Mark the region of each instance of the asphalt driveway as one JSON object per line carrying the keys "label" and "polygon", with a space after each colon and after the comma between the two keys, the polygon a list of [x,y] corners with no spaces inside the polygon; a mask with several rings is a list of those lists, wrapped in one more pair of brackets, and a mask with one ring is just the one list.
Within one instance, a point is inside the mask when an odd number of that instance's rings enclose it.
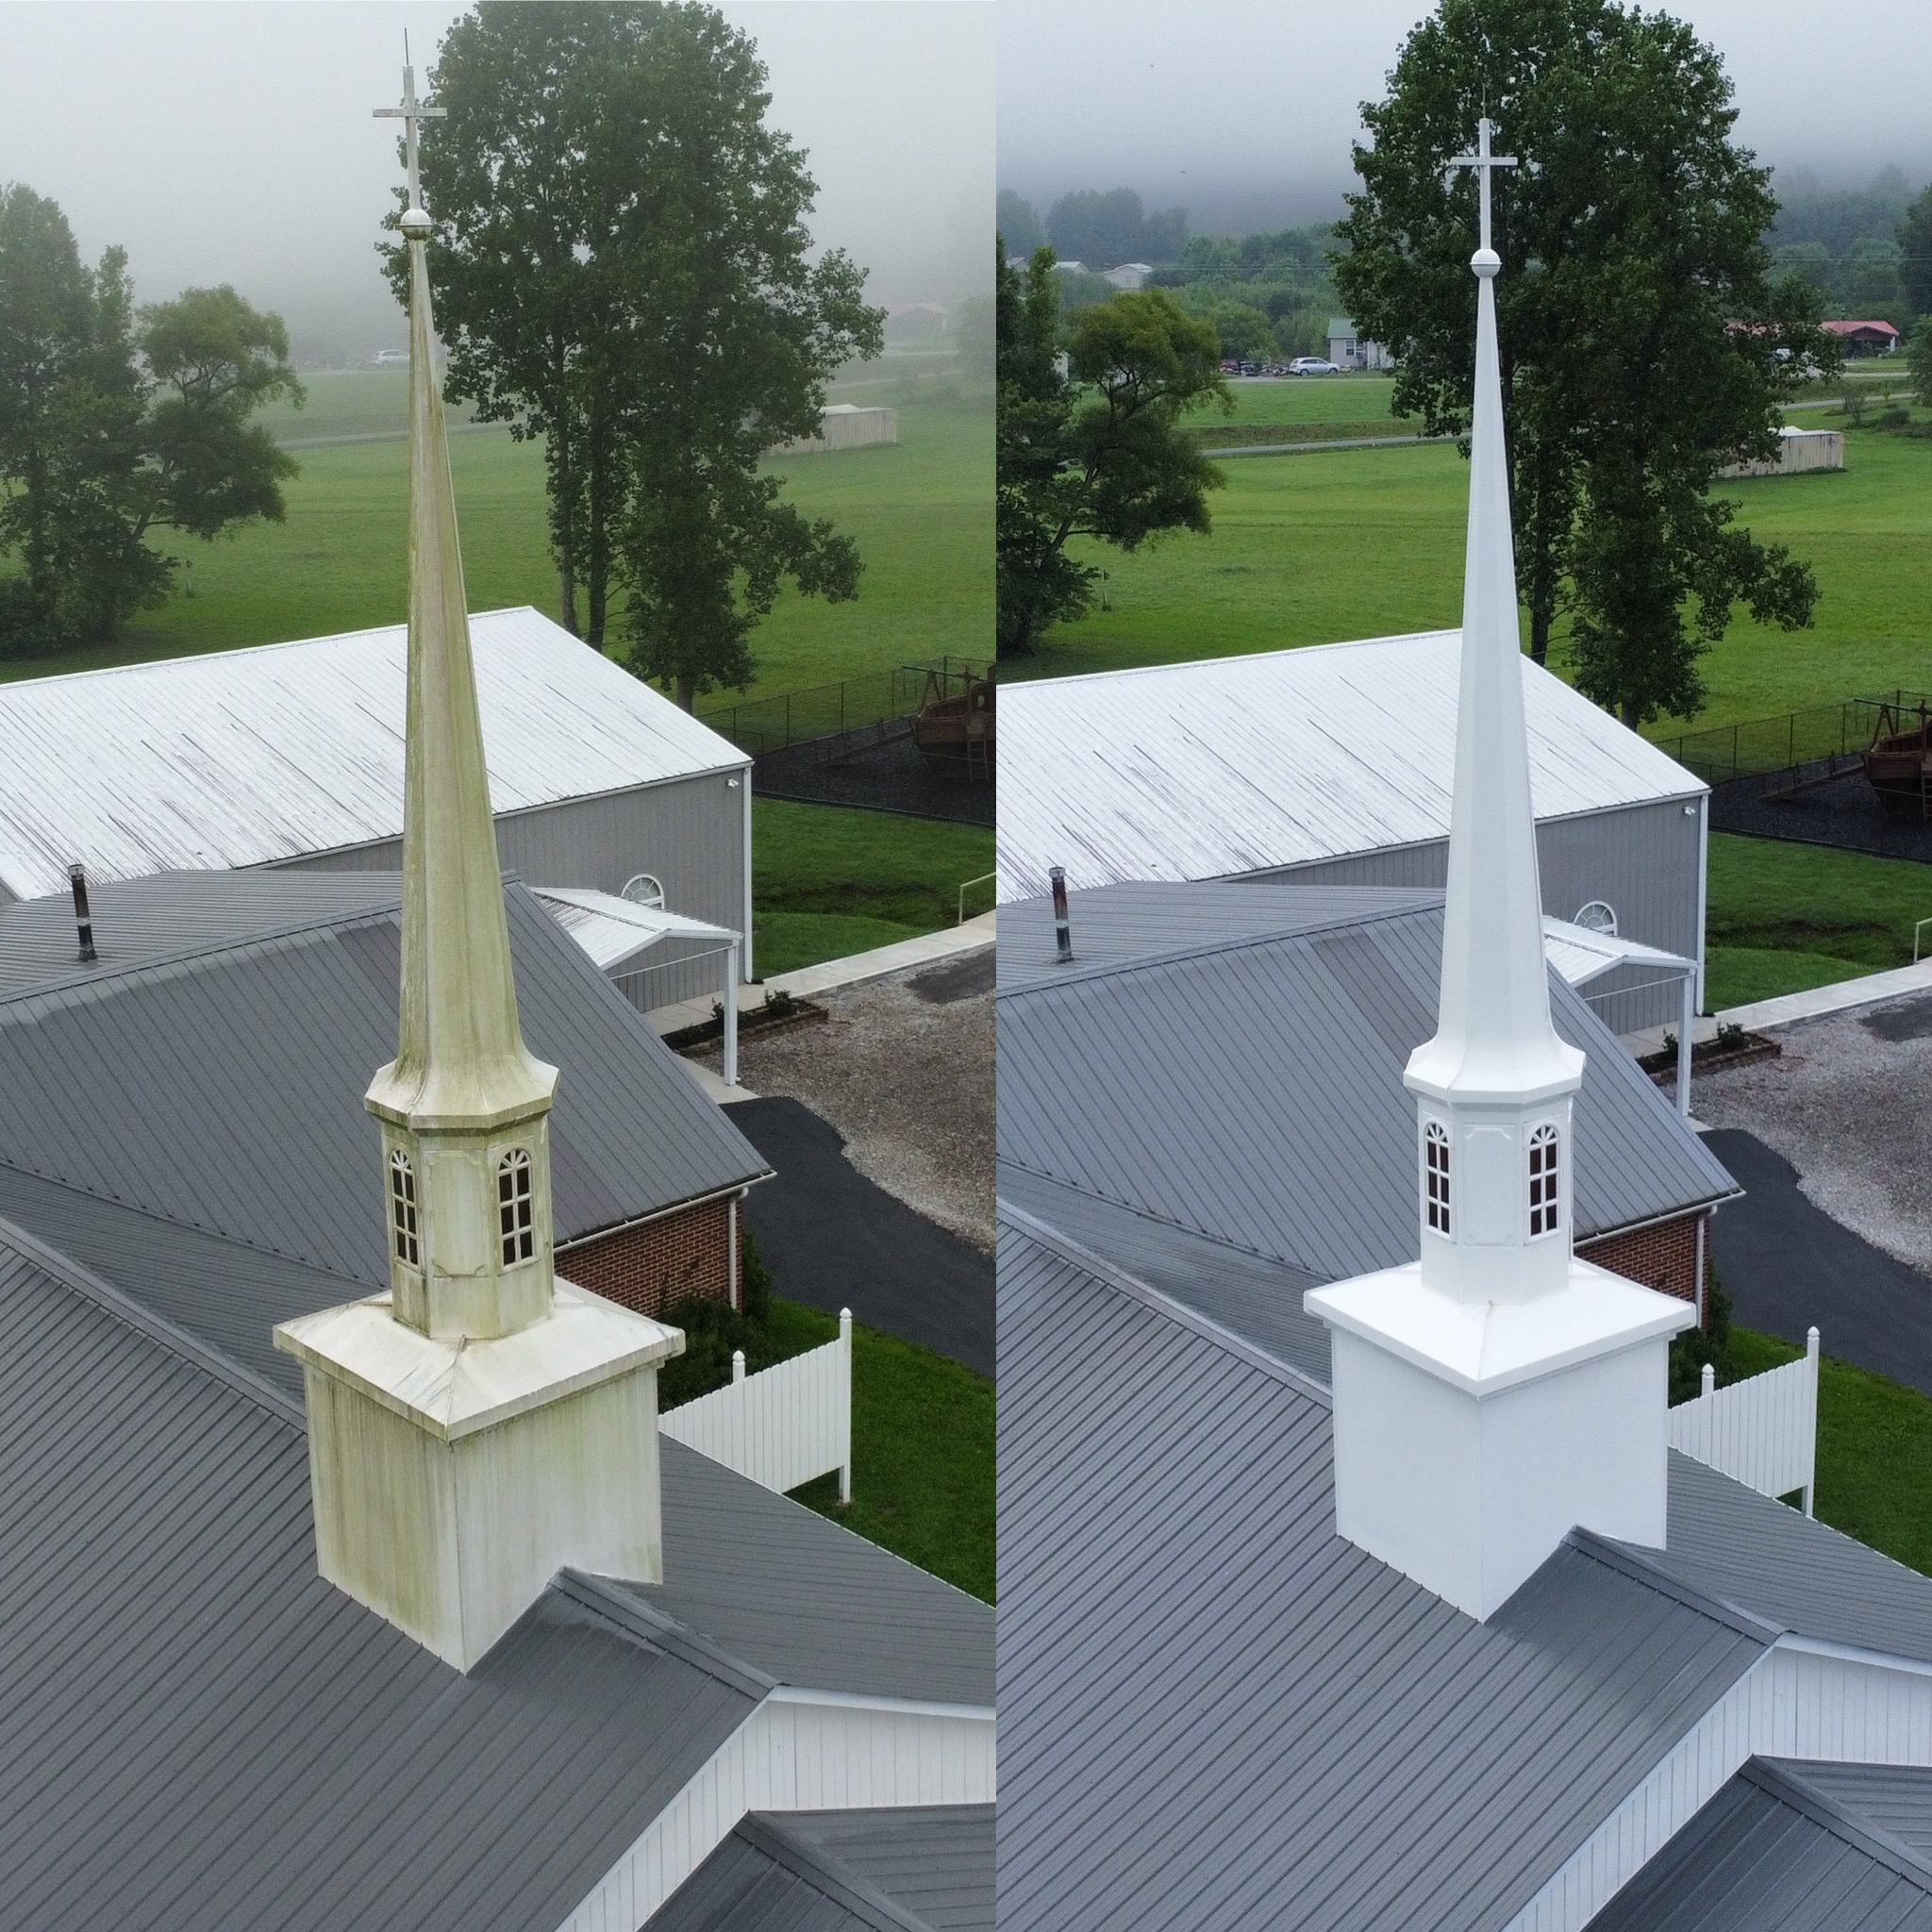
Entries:
{"label": "asphalt driveway", "polygon": [[1932,1394],[1932,1279],[1890,1257],[1833,1219],[1800,1191],[1796,1168],[1753,1135],[1739,1129],[1716,1129],[1706,1136],[1707,1145],[1748,1192],[1720,1208],[1713,1221],[1713,1253],[1737,1322],[1803,1346],[1807,1325],[1819,1325],[1824,1352]]}
{"label": "asphalt driveway", "polygon": [[848,1306],[858,1322],[931,1348],[991,1378],[994,1374],[994,1289],[992,1257],[906,1205],[852,1167],[838,1131],[796,1098],[765,1096],[725,1108],[733,1121],[775,1170],[775,1177],[751,1188],[742,1211],[781,1295],[832,1312]]}

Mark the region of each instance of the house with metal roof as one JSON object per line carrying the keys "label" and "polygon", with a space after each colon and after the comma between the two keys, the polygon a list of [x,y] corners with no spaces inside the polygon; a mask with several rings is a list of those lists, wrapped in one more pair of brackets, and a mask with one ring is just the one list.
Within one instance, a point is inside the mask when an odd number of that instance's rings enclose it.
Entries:
{"label": "house with metal roof", "polygon": [[[12,682],[0,687],[0,902],[62,892],[75,862],[98,884],[173,871],[221,869],[399,870],[403,815],[406,625],[348,634]],[[663,695],[534,608],[480,613],[471,621],[477,690],[501,864],[551,886],[634,895],[734,933],[750,933],[750,758]],[[704,966],[667,1000],[711,991],[717,973]]]}
{"label": "house with metal roof", "polygon": [[[1000,1923],[1004,1932],[1120,1924],[1167,1932],[1720,1932],[1873,1931],[1932,1923],[1925,1821],[1932,1782],[1932,1580],[1670,1448],[1667,1353],[1693,1311],[1581,1252],[1591,1216],[1664,1160],[1690,1168],[1703,1158],[1552,969],[1546,945],[1511,552],[1488,190],[1491,124],[1465,163],[1481,181],[1471,502],[1449,848],[1439,939],[1424,947],[1418,911],[1357,906],[1348,924],[1286,918],[1271,939],[1230,932],[1225,901],[1176,895],[1163,952],[1130,960],[1132,902],[1035,928],[1003,991],[1001,1153],[1027,1185],[1003,1199],[1000,1264]],[[1407,1095],[1378,1147],[1346,1131],[1353,1092],[1386,1081],[1388,1055]],[[1407,1202],[1409,1237],[1399,1257],[1367,1241],[1388,1167]],[[1287,1239],[1311,1227],[1333,1244],[1342,1278],[1297,1280]],[[1324,1058],[1307,1037],[1374,1038],[1381,1049]]]}
{"label": "house with metal roof", "polygon": [[[235,898],[199,889],[141,938],[104,893],[92,942],[57,982],[27,979],[36,934],[21,932],[5,1021],[6,1153],[14,1197],[0,1201],[1,1680],[0,1895],[8,1925],[390,1927],[591,1932],[700,1923],[712,1932],[992,1926],[993,1661],[991,1608],[660,1433],[657,1374],[685,1344],[678,1328],[581,1282],[565,1236],[656,1189],[742,1185],[749,1152],[557,921],[499,871],[434,349],[412,80],[405,70],[410,348],[410,599],[400,892],[358,906],[336,880],[310,919],[269,881],[276,924],[245,932]],[[209,997],[233,974],[251,983],[246,1002]],[[7,1218],[21,1203],[41,1213],[42,1236]]]}
{"label": "house with metal roof", "polygon": [[[1441,887],[1446,875],[1460,654],[1459,632],[1450,630],[1013,684],[1003,692],[998,867],[1002,903],[1040,896],[1056,863],[1074,890],[1134,880],[1294,879],[1361,885]],[[1525,657],[1521,667],[1544,911],[1703,963],[1707,786],[1666,755]],[[1657,976],[1638,971],[1597,990],[1630,990],[1604,1011],[1617,1033],[1677,1019],[1677,985],[1644,985]]]}
{"label": "house with metal roof", "polygon": [[[1407,1148],[1412,1108],[1402,1069],[1431,1030],[1444,930],[1441,892],[1385,888],[1211,884],[1116,886],[1068,895],[1074,959],[1058,963],[1050,900],[1004,908],[997,947],[1001,1194],[1111,1255],[1142,1220],[1223,1252],[1212,1271],[1177,1275],[1173,1291],[1191,1299],[1233,1270],[1245,1270],[1270,1332],[1296,1361],[1326,1376],[1326,1332],[1299,1309],[1302,1290],[1399,1261],[1414,1244],[1414,1183]],[[1579,1255],[1702,1307],[1710,1213],[1740,1191],[1617,1041],[1561,969],[1562,941],[1550,966],[1550,1005],[1559,1034],[1589,1056],[1576,1104],[1575,1241]]]}

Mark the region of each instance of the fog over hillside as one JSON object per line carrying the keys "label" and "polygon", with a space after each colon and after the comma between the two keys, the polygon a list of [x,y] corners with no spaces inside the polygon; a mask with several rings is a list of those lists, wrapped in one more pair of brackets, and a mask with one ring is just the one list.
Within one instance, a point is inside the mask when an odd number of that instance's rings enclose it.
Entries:
{"label": "fog over hillside", "polygon": [[[1271,229],[1335,219],[1354,180],[1348,151],[1361,133],[1358,103],[1379,97],[1407,31],[1428,10],[1419,0],[1361,0],[1343,10],[1309,0],[1001,0],[999,61],[999,185],[1024,193],[1041,212],[1065,192],[1133,187],[1151,209],[1182,205],[1196,234]],[[1932,176],[1932,46],[1924,0],[1873,0],[1850,11],[1804,0],[1661,0],[1661,9],[1687,21],[1724,55],[1740,108],[1737,137],[1781,171],[1807,170],[1824,188],[1861,188],[1889,164],[1918,184]]]}
{"label": "fog over hillside", "polygon": [[[0,180],[24,182],[62,206],[89,259],[116,242],[127,248],[139,299],[160,300],[187,286],[231,282],[254,302],[286,316],[300,359],[358,362],[403,341],[400,317],[379,275],[375,246],[398,177],[394,125],[373,121],[370,110],[397,99],[406,29],[422,85],[443,30],[464,8],[436,4],[73,4],[0,6]],[[872,271],[873,298],[894,305],[989,293],[993,190],[993,8],[984,0],[750,0],[720,9],[757,39],[770,73],[774,123],[808,150],[820,189],[814,240],[844,247]]]}

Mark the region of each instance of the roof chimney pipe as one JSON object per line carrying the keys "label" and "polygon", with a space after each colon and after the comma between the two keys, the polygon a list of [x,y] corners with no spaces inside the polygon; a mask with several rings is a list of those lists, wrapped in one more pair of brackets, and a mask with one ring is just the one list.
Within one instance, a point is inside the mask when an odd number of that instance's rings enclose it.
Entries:
{"label": "roof chimney pipe", "polygon": [[1057,963],[1071,963],[1074,957],[1071,942],[1069,911],[1064,868],[1057,864],[1050,869],[1057,950]]}
{"label": "roof chimney pipe", "polygon": [[69,873],[78,940],[78,960],[83,963],[94,962],[97,957],[93,937],[84,865],[76,862],[70,865]]}

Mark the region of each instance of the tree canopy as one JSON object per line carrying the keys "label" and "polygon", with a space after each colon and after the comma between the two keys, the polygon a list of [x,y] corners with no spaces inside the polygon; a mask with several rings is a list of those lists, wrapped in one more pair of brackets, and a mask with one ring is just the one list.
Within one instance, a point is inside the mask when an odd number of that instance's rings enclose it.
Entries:
{"label": "tree canopy", "polygon": [[1793,628],[1808,623],[1816,590],[1805,567],[1735,525],[1734,507],[1708,488],[1724,462],[1773,452],[1782,403],[1808,367],[1836,368],[1837,342],[1818,326],[1818,293],[1799,276],[1774,277],[1764,235],[1775,211],[1767,172],[1730,140],[1736,111],[1720,58],[1681,23],[1597,0],[1445,0],[1403,45],[1388,97],[1364,110],[1373,143],[1355,152],[1362,185],[1338,232],[1337,283],[1361,333],[1391,345],[1399,362],[1395,404],[1437,433],[1465,431],[1473,375],[1474,186],[1465,170],[1445,181],[1444,162],[1465,150],[1485,109],[1500,125],[1499,146],[1522,163],[1495,179],[1499,326],[1519,560],[1535,656],[1544,658],[1557,613],[1570,612],[1578,686],[1633,724],[1697,710],[1705,694],[1696,661],[1743,602],[1759,620]]}
{"label": "tree canopy", "polygon": [[1008,267],[1003,244],[996,249],[997,424],[996,570],[998,647],[1002,656],[1029,654],[1042,630],[1087,608],[1098,568],[1069,557],[1066,545],[1074,537],[1095,538],[1129,551],[1166,530],[1209,528],[1207,491],[1222,483],[1220,474],[1177,429],[1182,415],[1215,401],[1232,407],[1218,367],[1220,344],[1212,325],[1186,313],[1167,291],[1142,290],[1076,312],[1062,331],[1053,250],[1038,250],[1023,274]]}
{"label": "tree canopy", "polygon": [[302,400],[280,318],[258,312],[230,287],[187,291],[175,300],[134,311],[125,252],[111,247],[92,271],[83,266],[67,222],[55,203],[16,183],[0,194],[0,541],[14,568],[0,579],[0,656],[32,656],[112,636],[125,616],[165,596],[175,562],[149,540],[164,528],[208,541],[242,520],[283,518],[282,484],[297,466],[249,416],[278,394]]}
{"label": "tree canopy", "polygon": [[1133,259],[1158,265],[1180,255],[1187,234],[1186,212],[1178,207],[1148,214],[1138,192],[1124,188],[1107,192],[1082,192],[1062,195],[1049,210],[1045,225],[1047,241],[1062,260],[1076,260],[1098,272]]}
{"label": "tree canopy", "polygon": [[[808,594],[853,596],[860,569],[853,542],[789,508],[759,460],[773,443],[817,433],[830,376],[844,361],[880,352],[884,312],[863,302],[864,273],[840,249],[810,259],[814,186],[801,152],[764,120],[771,102],[754,42],[706,5],[485,3],[449,30],[433,79],[445,117],[425,126],[421,161],[440,324],[450,343],[449,393],[545,442],[552,536],[563,618],[575,629],[581,583],[588,641],[603,647],[614,589],[628,592],[622,629],[633,669],[668,683],[686,706],[713,686],[748,684],[754,673],[747,638],[788,577]],[[402,288],[401,249],[391,248],[391,273]]]}

